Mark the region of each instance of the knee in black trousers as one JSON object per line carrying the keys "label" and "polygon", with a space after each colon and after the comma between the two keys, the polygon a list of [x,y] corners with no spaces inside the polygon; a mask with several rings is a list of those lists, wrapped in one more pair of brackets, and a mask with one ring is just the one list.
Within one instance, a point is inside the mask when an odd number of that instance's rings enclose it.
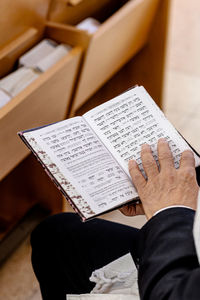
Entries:
{"label": "knee in black trousers", "polygon": [[101,267],[123,255],[131,251],[134,259],[137,257],[138,230],[134,228],[116,223],[107,221],[100,219],[96,219],[82,223],[77,215],[73,213],[63,213],[49,217],[36,227],[31,236],[32,254],[32,262],[35,273],[39,281],[43,299],[61,299],[66,299],[66,294],[74,294],[89,293],[94,286],[89,280],[92,271]]}

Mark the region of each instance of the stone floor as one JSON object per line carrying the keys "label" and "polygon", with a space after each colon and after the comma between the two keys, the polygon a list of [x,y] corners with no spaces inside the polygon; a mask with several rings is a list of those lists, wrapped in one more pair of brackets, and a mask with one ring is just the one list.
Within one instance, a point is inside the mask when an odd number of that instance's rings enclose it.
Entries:
{"label": "stone floor", "polygon": [[[199,106],[200,102],[200,11],[200,0],[172,0],[168,56],[165,82],[164,97],[164,110],[168,118],[190,143],[200,152],[200,110]],[[41,300],[38,284],[32,271],[30,260],[31,253],[29,239],[28,237],[0,269],[0,299],[11,300]],[[144,218],[140,217],[134,219],[134,224],[132,219],[124,217],[119,212],[115,212],[107,215],[105,218],[119,220],[117,221],[138,226],[144,222]]]}
{"label": "stone floor", "polygon": [[170,23],[169,42],[167,65],[164,96],[164,110],[167,117],[189,142],[199,151],[200,149],[200,138],[199,134],[200,128],[200,59],[199,52],[200,54],[200,2],[197,0],[186,1],[188,0],[172,0],[171,19]]}

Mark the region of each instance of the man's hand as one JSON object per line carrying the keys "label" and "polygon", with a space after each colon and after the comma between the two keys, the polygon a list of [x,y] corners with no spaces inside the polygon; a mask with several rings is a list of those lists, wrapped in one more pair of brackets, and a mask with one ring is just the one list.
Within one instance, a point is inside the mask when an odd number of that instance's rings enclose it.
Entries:
{"label": "man's hand", "polygon": [[144,211],[143,207],[141,203],[137,204],[131,203],[132,204],[128,204],[124,206],[119,209],[124,215],[128,216],[132,216],[143,215],[145,214]]}
{"label": "man's hand", "polygon": [[141,156],[142,162],[147,178],[146,180],[139,169],[137,163],[133,160],[129,162],[129,171],[142,203],[143,204],[127,205],[120,209],[122,213],[128,216],[133,216],[145,213],[148,219],[149,219],[160,209],[175,205],[181,205],[190,207],[196,210],[198,192],[199,188],[196,180],[195,163],[193,152],[189,150],[183,152],[181,158],[179,169],[175,169],[172,154],[168,145],[165,139],[160,139],[158,143],[158,156],[160,168],[160,172],[153,157],[150,146],[146,144],[142,146]]}
{"label": "man's hand", "polygon": [[149,219],[159,210],[166,207],[174,205],[184,205],[196,210],[197,199],[199,187],[196,180],[195,163],[194,156],[191,150],[187,150],[182,153],[179,169],[175,169],[172,154],[167,142],[163,139],[160,139],[158,143],[158,156],[160,168],[160,172],[156,163],[153,157],[150,146],[146,144],[142,146],[141,156],[144,169],[147,176],[147,181],[143,176],[136,162],[132,160],[129,163],[129,171],[142,203],[144,211],[148,219]]}

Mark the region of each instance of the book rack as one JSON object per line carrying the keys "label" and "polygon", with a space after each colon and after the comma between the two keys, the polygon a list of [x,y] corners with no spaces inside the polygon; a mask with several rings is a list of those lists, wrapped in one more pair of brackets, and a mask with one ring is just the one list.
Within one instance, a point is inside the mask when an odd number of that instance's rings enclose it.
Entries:
{"label": "book rack", "polygon": [[[54,65],[41,75],[7,104],[0,109],[0,170],[0,188],[1,192],[0,211],[0,240],[7,233],[32,206],[38,202],[49,210],[54,212],[60,210],[62,201],[60,194],[48,180],[42,175],[43,171],[29,158],[20,165],[19,164],[29,153],[17,136],[17,132],[25,128],[35,127],[49,123],[55,122],[65,118],[68,110],[81,59],[82,49],[68,40],[68,36],[64,29],[60,34],[58,26],[59,37],[52,36],[53,29],[53,25],[47,24],[46,20],[42,19],[40,26],[35,27],[34,23],[40,19],[36,18],[32,24],[24,24],[14,37],[11,30],[11,40],[8,33],[6,39],[0,48],[0,76],[2,77],[15,69],[17,61],[19,57],[43,38],[48,38],[53,39],[60,43],[70,44],[73,49]],[[22,12],[28,14],[30,7],[26,1],[18,1],[23,7]],[[36,1],[38,11],[42,11],[45,1]],[[44,188],[47,189],[46,195],[42,192]],[[50,196],[48,190],[54,190]],[[9,11],[9,2],[7,8]]]}
{"label": "book rack", "polygon": [[73,101],[70,115],[81,115],[96,106],[114,97],[137,84],[139,85],[143,85],[159,106],[162,107],[162,100],[164,83],[167,46],[168,26],[171,0],[162,0],[164,1],[159,1],[148,36],[148,38],[144,46],[116,73],[99,89],[86,101],[80,106],[76,105],[75,101]]}
{"label": "book rack", "polygon": [[[67,115],[72,116],[85,111],[115,96],[135,84],[144,85],[152,96],[161,105],[163,81],[169,5],[170,0],[122,0],[118,1],[112,0],[15,0],[1,0],[0,8],[0,78],[15,69],[18,58],[44,37],[48,37],[60,43],[66,43],[74,48],[62,59],[39,77],[0,110],[0,189],[1,193],[0,210],[0,240],[4,237],[31,207],[38,203],[54,213],[62,210],[62,202],[61,195],[46,176],[41,167],[34,160],[17,136],[17,131],[24,129],[38,126],[64,119]],[[75,27],[75,25],[88,16],[96,17],[102,23],[99,29],[92,35]]]}
{"label": "book rack", "polygon": [[[1,166],[0,173],[0,180],[9,173],[11,169],[17,165],[29,152],[25,148],[19,141],[16,133],[22,129],[35,127],[57,121],[65,118],[68,109],[72,91],[80,61],[82,49],[74,46],[69,53],[57,63],[48,70],[40,75],[37,79],[15,97],[5,106],[0,111],[0,127],[5,129],[0,132],[0,139],[1,143],[0,152],[0,162]],[[8,72],[8,66],[13,67],[16,61],[15,59],[19,53],[23,53],[26,49],[30,48],[42,38],[52,38],[50,25],[46,25],[43,30],[42,34],[38,34],[37,30],[30,28],[7,46],[0,52],[1,75]],[[67,36],[62,32],[63,36],[61,40],[59,38],[55,39],[58,42],[68,43]],[[6,143],[3,141],[5,136],[9,137]]]}
{"label": "book rack", "polygon": [[[73,32],[81,32],[73,25],[88,17],[92,16],[101,22],[99,29],[93,34],[89,34],[86,32],[82,32],[81,36],[86,35],[88,38],[88,43],[83,62],[78,83],[73,100],[71,111],[71,116],[78,109],[106,82],[147,43],[150,30],[159,2],[158,0],[134,0],[130,1],[124,0],[119,1],[111,0],[95,1],[97,0],[88,1],[84,0],[77,6],[69,7],[64,3],[60,1],[54,0],[52,4],[52,10],[50,10],[48,18],[53,21],[62,22],[69,31],[73,28]],[[79,45],[79,40],[76,41]]]}

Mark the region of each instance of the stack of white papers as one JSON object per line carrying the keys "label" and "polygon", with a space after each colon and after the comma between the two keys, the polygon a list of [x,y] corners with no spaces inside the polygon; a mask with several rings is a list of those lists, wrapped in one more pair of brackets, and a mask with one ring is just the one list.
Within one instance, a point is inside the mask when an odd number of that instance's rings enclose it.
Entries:
{"label": "stack of white papers", "polygon": [[93,18],[87,18],[81,22],[80,23],[76,25],[76,27],[82,30],[86,30],[88,33],[92,34],[97,31],[99,27],[102,24],[99,21]]}

